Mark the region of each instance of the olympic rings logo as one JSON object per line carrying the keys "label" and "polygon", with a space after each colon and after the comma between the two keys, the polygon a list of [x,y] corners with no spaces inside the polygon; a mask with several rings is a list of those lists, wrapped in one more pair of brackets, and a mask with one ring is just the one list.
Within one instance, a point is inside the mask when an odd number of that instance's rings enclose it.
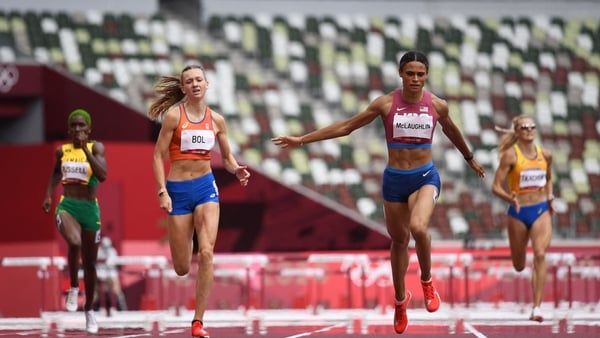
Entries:
{"label": "olympic rings logo", "polygon": [[8,65],[4,66],[0,65],[0,93],[7,93],[15,86],[18,81],[19,77],[19,72],[16,66],[12,65]]}

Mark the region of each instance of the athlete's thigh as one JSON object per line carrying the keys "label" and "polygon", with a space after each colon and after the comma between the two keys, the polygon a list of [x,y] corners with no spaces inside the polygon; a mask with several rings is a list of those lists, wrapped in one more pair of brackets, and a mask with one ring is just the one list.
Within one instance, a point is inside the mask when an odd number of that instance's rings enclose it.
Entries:
{"label": "athlete's thigh", "polygon": [[549,212],[544,212],[534,223],[530,231],[530,236],[533,250],[535,254],[544,254],[549,246],[551,241],[552,233],[552,227],[551,218]]}
{"label": "athlete's thigh", "polygon": [[409,197],[408,206],[410,210],[410,224],[411,230],[418,230],[427,227],[433,212],[438,194],[438,190],[435,186],[427,184],[423,186]]}
{"label": "athlete's thigh", "polygon": [[78,246],[81,245],[81,226],[75,218],[65,211],[59,211],[56,216],[57,227],[62,236],[67,242],[70,245]]}
{"label": "athlete's thigh", "polygon": [[529,240],[529,232],[527,228],[524,223],[519,220],[509,216],[508,221],[507,229],[508,233],[509,243],[513,264],[518,265],[524,265],[526,258],[527,244]]}
{"label": "athlete's thigh", "polygon": [[218,230],[220,207],[219,203],[213,202],[209,202],[196,206],[194,212],[194,226],[196,230],[199,248],[204,249],[213,248],[216,241]]}
{"label": "athlete's thigh", "polygon": [[171,255],[174,262],[181,263],[189,262],[191,258],[192,248],[193,222],[193,214],[186,214],[184,215],[170,215],[168,221],[168,235]]}
{"label": "athlete's thigh", "polygon": [[397,240],[402,239],[408,236],[409,232],[409,211],[407,203],[385,201],[385,199],[383,203],[384,209],[384,216],[387,230],[389,234],[392,239]]}

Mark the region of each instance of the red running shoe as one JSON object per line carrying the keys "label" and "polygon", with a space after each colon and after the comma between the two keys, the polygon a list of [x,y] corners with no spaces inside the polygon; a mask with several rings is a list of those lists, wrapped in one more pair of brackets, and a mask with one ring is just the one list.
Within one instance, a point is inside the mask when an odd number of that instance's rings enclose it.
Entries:
{"label": "red running shoe", "polygon": [[539,323],[543,322],[544,319],[540,307],[534,307],[531,313],[529,320],[534,321],[541,322]]}
{"label": "red running shoe", "polygon": [[428,281],[421,281],[422,286],[424,295],[425,306],[428,312],[434,312],[438,310],[440,306],[441,302],[440,296],[434,287],[431,279]]}
{"label": "red running shoe", "polygon": [[191,329],[191,333],[192,337],[197,338],[209,338],[210,336],[208,332],[203,328],[203,322],[199,320],[193,320],[192,323]]}
{"label": "red running shoe", "polygon": [[394,328],[396,333],[400,334],[404,333],[408,325],[408,318],[406,312],[407,306],[411,299],[412,295],[410,291],[406,291],[404,300],[398,304],[397,300],[395,304],[394,323]]}

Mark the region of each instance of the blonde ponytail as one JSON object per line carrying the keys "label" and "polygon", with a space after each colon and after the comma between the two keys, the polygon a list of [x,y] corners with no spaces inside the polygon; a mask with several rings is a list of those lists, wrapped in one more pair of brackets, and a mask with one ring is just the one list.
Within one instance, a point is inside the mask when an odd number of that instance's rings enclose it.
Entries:
{"label": "blonde ponytail", "polygon": [[518,139],[516,134],[516,130],[519,125],[519,120],[526,118],[530,118],[529,116],[522,115],[512,118],[512,129],[503,128],[495,125],[495,130],[504,134],[500,138],[498,145],[498,157],[501,157],[504,152],[512,147],[516,143]]}
{"label": "blonde ponytail", "polygon": [[152,120],[159,120],[162,115],[172,106],[183,99],[184,95],[181,89],[181,83],[178,77],[171,76],[162,76],[155,85],[154,88],[155,93],[159,95],[159,97],[156,101],[152,103],[148,112],[148,117]]}
{"label": "blonde ponytail", "polygon": [[150,119],[155,121],[160,119],[164,113],[168,111],[171,107],[182,100],[185,96],[181,89],[181,77],[184,72],[191,69],[200,69],[203,73],[204,71],[203,67],[199,65],[188,65],[182,70],[179,78],[174,76],[162,76],[157,82],[154,87],[155,93],[159,95],[159,98],[151,105],[147,114]]}

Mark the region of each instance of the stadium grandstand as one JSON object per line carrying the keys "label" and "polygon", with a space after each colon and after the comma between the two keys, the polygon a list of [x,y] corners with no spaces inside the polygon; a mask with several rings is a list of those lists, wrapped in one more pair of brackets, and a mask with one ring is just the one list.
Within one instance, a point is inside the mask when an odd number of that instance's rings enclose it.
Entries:
{"label": "stadium grandstand", "polygon": [[[427,87],[449,102],[450,113],[488,174],[483,181],[475,175],[444,135],[434,138],[433,155],[444,185],[429,228],[438,252],[442,296],[466,306],[472,301],[501,302],[508,298],[524,303],[531,297],[514,285],[528,286],[522,275],[514,274],[506,256],[505,203],[491,194],[492,174],[498,163],[496,126],[509,127],[512,117],[525,113],[536,119],[541,143],[552,150],[555,209],[553,272],[546,299],[558,308],[576,303],[593,309],[600,300],[600,256],[594,246],[600,238],[600,7],[596,1],[506,0],[343,1],[339,0],[182,0],[58,1],[3,0],[0,6],[0,154],[6,163],[0,171],[8,181],[5,188],[21,201],[0,205],[3,217],[0,258],[31,256],[57,258],[66,252],[52,225],[52,217],[39,211],[52,161],[52,150],[66,135],[65,117],[74,107],[85,106],[94,116],[93,136],[106,143],[110,177],[98,190],[103,212],[103,229],[123,255],[142,257],[167,256],[165,220],[156,200],[150,159],[158,127],[145,116],[155,96],[152,86],[160,76],[177,75],[186,64],[202,64],[209,80],[208,103],[227,118],[232,149],[237,159],[250,167],[253,177],[246,191],[239,188],[216,162],[215,175],[221,186],[222,208],[216,277],[245,283],[246,291],[215,283],[215,289],[231,296],[211,301],[211,308],[234,308],[238,303],[247,308],[386,307],[379,298],[382,286],[390,287],[384,262],[389,242],[383,223],[381,176],[387,160],[383,127],[376,122],[348,136],[282,151],[270,141],[276,135],[305,133],[361,111],[370,100],[399,86],[398,61],[404,51],[416,49],[426,53],[431,63]],[[41,291],[32,293],[31,303],[1,312],[16,316],[60,308],[62,300],[51,294],[65,282],[58,262],[43,260],[23,261],[23,272],[10,264],[0,267],[0,276],[25,282],[37,290],[39,281],[31,271],[51,272]],[[147,271],[164,267],[163,261],[143,260],[123,280],[132,309],[165,309],[176,288],[158,286]],[[265,269],[267,261],[273,272],[288,271],[292,279],[300,266],[302,280],[315,282],[307,293],[288,300],[285,287],[262,293],[270,281],[252,279],[247,271]],[[369,268],[378,281],[365,286],[357,275],[368,251]],[[333,277],[322,291],[317,285],[329,268],[349,274]],[[347,294],[338,297],[335,288],[349,280]],[[316,253],[353,252],[341,258]],[[243,256],[234,269],[229,258]],[[476,288],[467,280],[470,267]],[[316,261],[327,268],[313,270]],[[0,298],[11,295],[1,287]]]}

